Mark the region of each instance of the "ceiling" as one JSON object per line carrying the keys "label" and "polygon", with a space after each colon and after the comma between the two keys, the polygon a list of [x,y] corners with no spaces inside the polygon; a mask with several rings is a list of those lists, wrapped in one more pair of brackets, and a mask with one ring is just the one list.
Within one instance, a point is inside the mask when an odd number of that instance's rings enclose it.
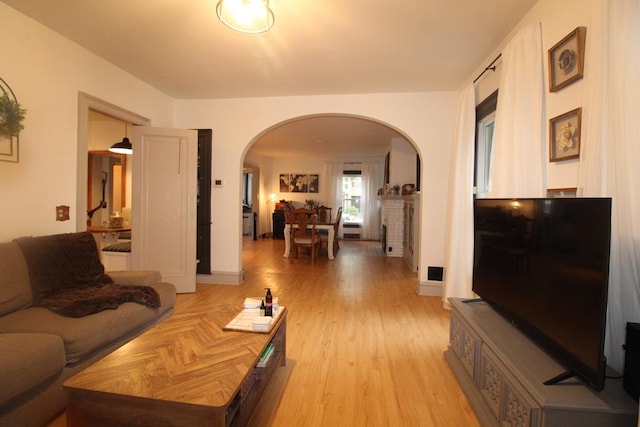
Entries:
{"label": "ceiling", "polygon": [[[269,32],[257,35],[247,35],[234,32],[220,23],[215,16],[216,0],[190,0],[186,2],[171,0],[0,0],[176,99],[199,99],[307,95],[439,91],[458,90],[537,0],[394,0],[269,0],[275,16],[275,24]],[[285,127],[296,126],[294,137],[299,142],[300,131],[307,132],[305,139],[313,141],[310,148],[335,145],[341,148],[359,146],[353,138],[361,131],[369,139],[376,139],[376,131],[390,132],[373,123],[356,119],[344,128],[344,117],[331,117],[336,127],[315,121],[309,124],[309,130],[296,121],[263,137],[276,141],[291,137]],[[281,147],[273,149],[283,153],[291,151]],[[346,137],[352,138],[349,145],[344,143]],[[336,129],[331,136],[328,129]]]}
{"label": "ceiling", "polygon": [[251,149],[258,154],[268,157],[342,157],[346,158],[363,157],[384,157],[388,151],[391,138],[401,136],[399,133],[385,125],[373,121],[360,118],[335,115],[324,115],[315,117],[306,117],[302,119],[289,122],[271,130],[264,134],[252,145]]}

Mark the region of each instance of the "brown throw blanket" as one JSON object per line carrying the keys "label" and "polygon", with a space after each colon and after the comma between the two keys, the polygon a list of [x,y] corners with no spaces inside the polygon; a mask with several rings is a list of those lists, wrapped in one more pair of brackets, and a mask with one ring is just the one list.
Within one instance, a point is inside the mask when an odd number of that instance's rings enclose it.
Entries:
{"label": "brown throw blanket", "polygon": [[111,284],[99,284],[63,290],[42,299],[35,305],[47,308],[61,315],[69,317],[81,317],[108,309],[117,309],[123,302],[135,302],[156,308],[160,307],[160,300],[157,291],[151,287],[145,286]]}
{"label": "brown throw blanket", "polygon": [[122,285],[114,284],[110,276],[105,274],[93,236],[87,232],[80,232],[37,237],[24,237],[15,240],[23,253],[28,266],[31,285],[34,296],[34,305],[48,308],[57,313],[71,317],[79,317],[109,309],[115,309],[123,302],[135,302],[153,307],[160,307],[160,299],[158,293],[153,288],[146,286]]}

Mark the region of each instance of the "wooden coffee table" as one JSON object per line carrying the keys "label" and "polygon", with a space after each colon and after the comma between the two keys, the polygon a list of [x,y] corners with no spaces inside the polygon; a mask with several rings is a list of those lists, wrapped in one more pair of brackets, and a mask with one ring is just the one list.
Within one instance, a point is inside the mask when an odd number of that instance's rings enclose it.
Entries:
{"label": "wooden coffee table", "polygon": [[[159,425],[186,426],[214,426],[245,425],[277,366],[284,366],[286,362],[286,307],[278,317],[270,331],[265,333],[222,331],[226,324],[241,310],[237,307],[225,305],[214,307],[207,313],[176,314],[133,340],[65,382],[64,387],[68,395],[67,422],[68,426]],[[274,345],[275,351],[264,368],[256,367],[259,357],[271,341]]]}

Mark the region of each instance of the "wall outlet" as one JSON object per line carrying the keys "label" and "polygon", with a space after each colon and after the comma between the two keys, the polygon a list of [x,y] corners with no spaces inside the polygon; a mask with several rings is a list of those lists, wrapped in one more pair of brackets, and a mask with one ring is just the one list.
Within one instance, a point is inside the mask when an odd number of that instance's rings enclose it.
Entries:
{"label": "wall outlet", "polygon": [[69,214],[69,206],[63,205],[59,205],[61,206],[56,206],[56,221],[65,221],[70,219]]}
{"label": "wall outlet", "polygon": [[213,183],[213,187],[223,187],[223,180],[221,179],[214,179]]}

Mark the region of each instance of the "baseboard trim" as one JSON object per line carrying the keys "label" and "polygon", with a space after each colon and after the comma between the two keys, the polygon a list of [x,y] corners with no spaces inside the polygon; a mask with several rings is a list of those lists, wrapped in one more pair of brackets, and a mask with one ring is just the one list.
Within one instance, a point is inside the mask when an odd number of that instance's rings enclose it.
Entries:
{"label": "baseboard trim", "polygon": [[437,296],[442,297],[442,286],[443,288],[442,282],[435,282],[428,281],[424,282],[418,282],[417,294],[423,296]]}
{"label": "baseboard trim", "polygon": [[212,284],[238,285],[244,282],[244,271],[238,272],[213,272],[209,275],[197,275],[196,279],[197,283]]}

